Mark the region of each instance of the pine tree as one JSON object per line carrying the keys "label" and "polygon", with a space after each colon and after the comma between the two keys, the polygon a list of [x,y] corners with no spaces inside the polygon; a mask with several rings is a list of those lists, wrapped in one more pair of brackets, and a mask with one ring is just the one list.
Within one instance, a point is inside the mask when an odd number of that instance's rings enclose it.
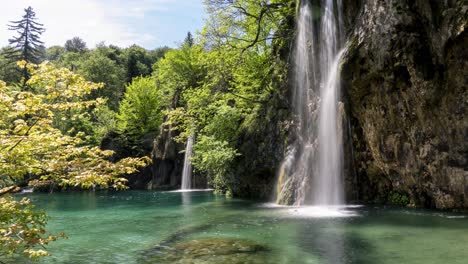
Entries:
{"label": "pine tree", "polygon": [[187,34],[187,35],[184,41],[184,44],[189,45],[187,46],[192,47],[194,43],[194,40],[192,35],[190,31]]}
{"label": "pine tree", "polygon": [[[15,62],[20,60],[24,60],[30,63],[39,63],[43,52],[43,43],[40,39],[40,35],[45,31],[42,24],[35,21],[36,20],[35,13],[31,7],[29,7],[25,10],[25,14],[21,20],[17,21],[11,21],[7,28],[17,32],[19,36],[9,39],[9,43],[12,48],[9,52],[4,55],[12,62]],[[25,67],[22,73],[23,79],[23,85],[29,78],[28,72]]]}

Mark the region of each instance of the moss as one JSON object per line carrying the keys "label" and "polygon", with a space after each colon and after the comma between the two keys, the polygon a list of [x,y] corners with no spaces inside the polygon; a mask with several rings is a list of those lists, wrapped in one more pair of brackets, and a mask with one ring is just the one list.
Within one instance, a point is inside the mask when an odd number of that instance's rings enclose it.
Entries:
{"label": "moss", "polygon": [[410,201],[407,195],[397,192],[391,192],[389,195],[388,199],[388,203],[392,204],[390,205],[404,206],[408,205]]}

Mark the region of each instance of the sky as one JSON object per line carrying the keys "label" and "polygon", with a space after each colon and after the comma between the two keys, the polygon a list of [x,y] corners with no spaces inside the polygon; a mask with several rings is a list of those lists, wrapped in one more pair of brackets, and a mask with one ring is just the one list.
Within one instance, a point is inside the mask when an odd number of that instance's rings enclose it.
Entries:
{"label": "sky", "polygon": [[45,46],[62,45],[69,39],[77,36],[85,40],[89,49],[103,41],[107,44],[111,44],[124,47],[136,44],[147,49],[152,49],[163,46],[176,47],[183,41],[189,30],[193,33],[202,29],[205,15],[203,0],[0,0],[1,4],[0,13],[0,47],[8,46],[8,39],[15,35],[14,31],[9,31],[7,25],[11,21],[19,21],[24,14],[24,9],[31,6],[36,13],[37,22],[44,24],[46,30],[41,36],[41,40],[45,42]]}

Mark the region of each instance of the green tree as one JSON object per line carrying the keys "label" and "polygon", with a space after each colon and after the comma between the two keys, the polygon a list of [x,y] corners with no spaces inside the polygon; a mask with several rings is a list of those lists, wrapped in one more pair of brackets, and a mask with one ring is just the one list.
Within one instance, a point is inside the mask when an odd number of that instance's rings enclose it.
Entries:
{"label": "green tree", "polygon": [[107,99],[107,104],[112,110],[117,111],[119,103],[123,95],[124,89],[124,69],[121,67],[114,61],[96,51],[91,51],[88,56],[80,58],[80,69],[77,71],[82,74],[86,79],[98,83],[103,83],[103,88],[92,92],[90,99],[91,98],[103,97]]}
{"label": "green tree", "polygon": [[138,77],[133,79],[132,83],[127,86],[123,101],[120,106],[120,110],[118,115],[119,127],[124,131],[131,132],[129,133],[140,135],[150,132],[158,131],[162,122],[161,99],[160,93],[156,87],[153,77]]}
{"label": "green tree", "polygon": [[78,37],[75,37],[66,41],[64,47],[67,52],[74,52],[81,53],[86,51],[87,50],[86,43],[82,39]]}
{"label": "green tree", "polygon": [[194,44],[194,40],[192,35],[190,31],[187,34],[187,35],[184,41],[184,45],[189,45],[187,46],[192,47]]}
{"label": "green tree", "polygon": [[21,74],[20,70],[15,63],[12,63],[10,59],[5,56],[7,53],[11,53],[13,48],[9,47],[5,47],[1,49],[0,54],[0,80],[4,80],[6,83],[11,84],[15,82],[18,82],[21,78]]}
{"label": "green tree", "polygon": [[181,97],[182,91],[193,88],[198,87],[205,77],[206,75],[206,68],[201,58],[204,54],[202,48],[198,46],[189,47],[188,45],[183,45],[180,49],[168,51],[165,55],[165,57],[153,65],[154,73],[157,85],[162,92],[164,97],[164,104],[169,108],[176,108],[181,106]]}
{"label": "green tree", "polygon": [[226,48],[234,48],[243,51],[254,48],[259,51],[271,48],[271,42],[278,39],[284,39],[290,31],[285,23],[281,23],[285,17],[294,12],[295,8],[295,1],[285,0],[239,0],[235,1],[229,0],[205,0],[209,17],[204,33],[205,37],[209,40],[211,45],[227,44]]}
{"label": "green tree", "polygon": [[[11,21],[8,29],[17,32],[18,36],[8,40],[13,49],[5,54],[12,63],[17,61],[22,60],[32,63],[38,63],[43,55],[43,43],[40,39],[40,35],[45,31],[42,24],[35,21],[38,19],[34,16],[36,15],[32,8],[28,7],[25,11],[25,14],[21,20],[17,21]],[[29,78],[28,72],[25,68],[22,72],[22,76],[24,79],[23,86]]]}
{"label": "green tree", "polygon": [[155,49],[151,51],[150,52],[151,59],[153,62],[153,64],[160,60],[160,59],[164,58],[165,54],[172,49],[164,45],[164,47],[160,47]]}
{"label": "green tree", "polygon": [[[111,186],[118,189],[123,188],[126,180],[118,176],[124,173],[134,173],[137,167],[143,165],[144,160],[136,159],[125,159],[115,163],[108,162],[108,158],[113,152],[103,151],[96,147],[87,143],[90,136],[82,132],[76,132],[73,128],[65,132],[54,126],[54,118],[68,112],[74,113],[69,118],[78,119],[92,108],[102,104],[104,99],[84,100],[93,90],[100,89],[101,85],[87,81],[66,69],[57,69],[49,64],[44,63],[38,66],[28,64],[28,69],[31,73],[31,79],[27,82],[32,91],[20,92],[0,81],[0,141],[2,145],[0,149],[0,177],[8,176],[20,180],[27,175],[52,186],[79,186],[83,188],[89,188],[93,186],[106,188]],[[22,68],[27,63],[22,62]]]}
{"label": "green tree", "polygon": [[143,48],[136,45],[133,45],[128,48],[124,50],[123,55],[125,59],[126,75],[126,83],[130,83],[134,77],[144,76],[148,76],[151,72],[151,65],[154,63],[149,55],[148,51]]}
{"label": "green tree", "polygon": [[60,63],[60,62],[63,58],[65,52],[65,48],[64,48],[60,46],[52,46],[46,49],[46,60],[48,60],[55,63],[56,64]]}

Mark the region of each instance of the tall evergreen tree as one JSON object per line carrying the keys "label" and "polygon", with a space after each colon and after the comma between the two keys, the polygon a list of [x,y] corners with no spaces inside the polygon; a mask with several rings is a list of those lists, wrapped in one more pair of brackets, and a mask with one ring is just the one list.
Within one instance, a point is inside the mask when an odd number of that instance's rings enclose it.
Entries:
{"label": "tall evergreen tree", "polygon": [[[39,63],[43,52],[43,43],[40,39],[40,35],[45,31],[42,24],[36,22],[35,12],[33,10],[31,6],[24,10],[25,14],[21,20],[17,21],[11,21],[7,28],[17,32],[18,36],[8,40],[12,49],[7,52],[6,56],[11,62],[15,62],[19,60],[24,60],[31,63]],[[25,68],[22,73],[24,83],[29,79],[28,72]]]}
{"label": "tall evergreen tree", "polygon": [[192,35],[190,31],[188,31],[187,35],[184,41],[184,44],[189,45],[187,46],[192,47],[194,43],[194,40]]}

